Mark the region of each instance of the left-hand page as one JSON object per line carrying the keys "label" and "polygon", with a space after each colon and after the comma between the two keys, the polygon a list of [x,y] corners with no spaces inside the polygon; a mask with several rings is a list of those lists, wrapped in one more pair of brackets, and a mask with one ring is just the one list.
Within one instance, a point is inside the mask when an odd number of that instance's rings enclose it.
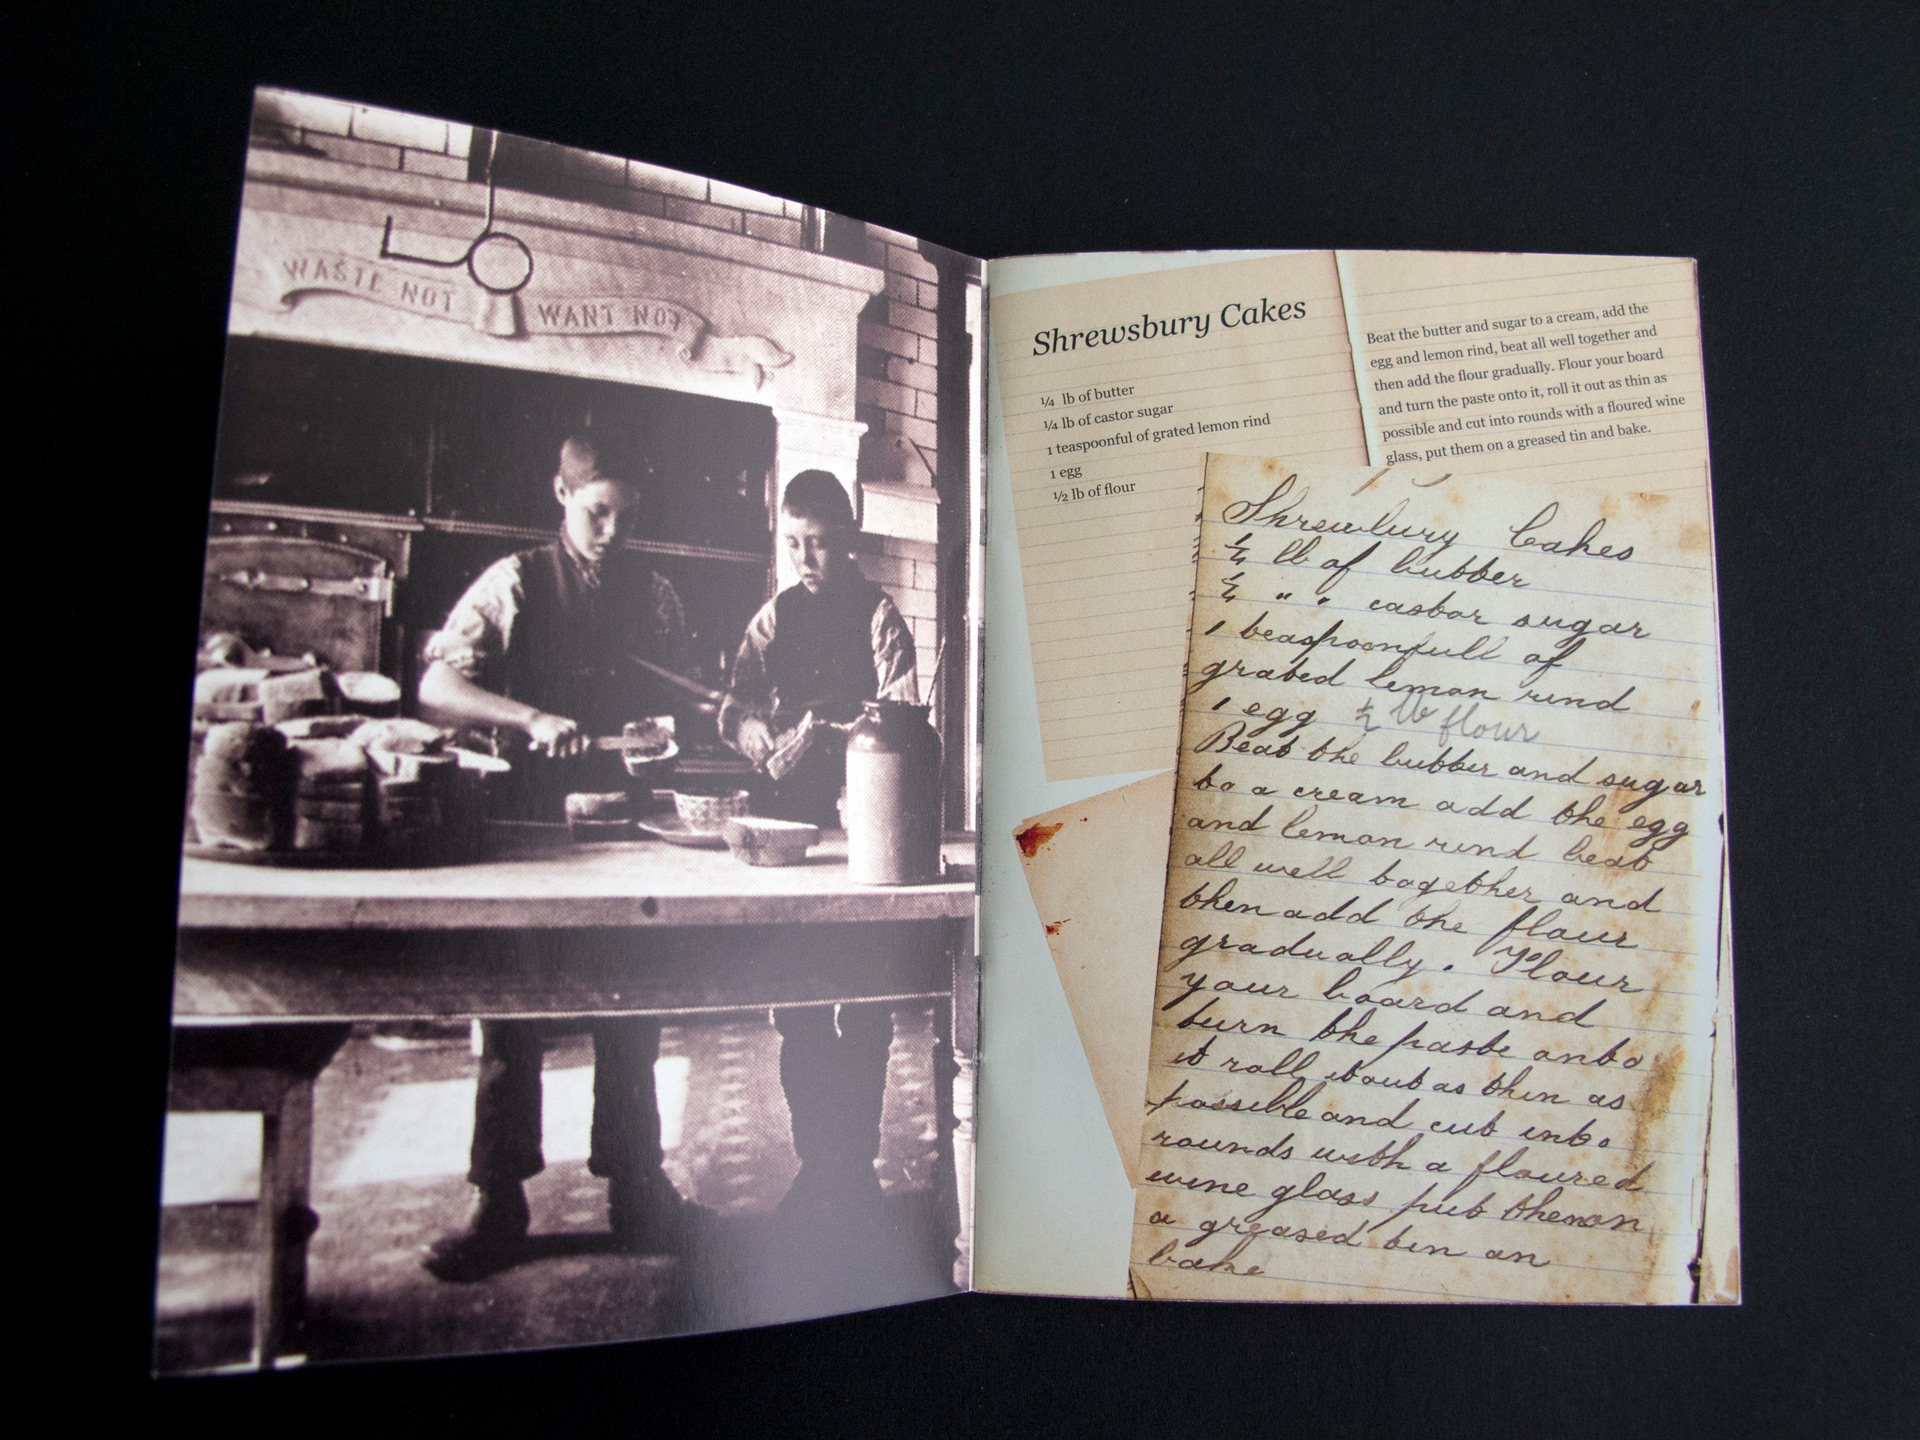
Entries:
{"label": "left-hand page", "polygon": [[277,90],[258,91],[246,161],[195,671],[156,1310],[155,1370],[174,1373],[578,1344],[747,1326],[922,1299],[967,1288],[970,1259],[981,559],[981,264],[895,231],[715,180],[458,123]]}

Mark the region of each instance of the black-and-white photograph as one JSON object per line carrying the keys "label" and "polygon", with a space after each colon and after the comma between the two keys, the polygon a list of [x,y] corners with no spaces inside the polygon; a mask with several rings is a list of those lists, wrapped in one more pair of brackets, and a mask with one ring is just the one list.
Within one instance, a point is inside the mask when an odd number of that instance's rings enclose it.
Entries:
{"label": "black-and-white photograph", "polygon": [[195,669],[156,1302],[155,1369],[173,1374],[582,1344],[757,1325],[949,1294],[968,1285],[976,954],[982,269],[969,257],[820,209],[639,162],[313,95],[259,90],[246,158]]}

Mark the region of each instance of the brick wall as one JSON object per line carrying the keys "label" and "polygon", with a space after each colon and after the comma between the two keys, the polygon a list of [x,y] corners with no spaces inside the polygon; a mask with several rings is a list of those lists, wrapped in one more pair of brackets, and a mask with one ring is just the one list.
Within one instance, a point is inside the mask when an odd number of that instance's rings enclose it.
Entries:
{"label": "brick wall", "polygon": [[936,548],[932,543],[870,534],[861,535],[858,557],[862,572],[871,581],[885,589],[903,615],[914,637],[921,703],[931,703],[933,673],[939,642],[936,620],[937,567]]}
{"label": "brick wall", "polygon": [[917,447],[929,468],[937,468],[937,271],[919,252],[913,238],[875,225],[868,225],[868,261],[886,273],[886,288],[865,307],[859,327],[858,417],[868,424],[870,433],[905,437]]}
{"label": "brick wall", "polygon": [[[745,235],[792,248],[808,248],[807,208],[797,202],[620,157],[503,135],[495,162],[496,178],[501,185]],[[485,156],[474,157],[474,127],[373,107],[274,90],[259,91],[254,114],[254,143],[297,150],[349,164],[463,180],[482,177]]]}
{"label": "brick wall", "polygon": [[438,178],[466,180],[473,132],[471,126],[295,93],[263,89],[257,92],[253,121],[253,141],[257,145],[298,150],[351,165],[424,174]]}
{"label": "brick wall", "polygon": [[[866,224],[866,262],[885,272],[886,286],[866,307],[859,323],[857,418],[869,427],[862,453],[862,481],[930,486],[938,463],[937,404],[937,270],[920,254],[915,238],[874,224]],[[935,546],[920,540],[864,535],[861,565],[868,578],[886,588],[914,631],[923,702],[931,700],[931,680],[938,644],[936,622],[937,567]]]}

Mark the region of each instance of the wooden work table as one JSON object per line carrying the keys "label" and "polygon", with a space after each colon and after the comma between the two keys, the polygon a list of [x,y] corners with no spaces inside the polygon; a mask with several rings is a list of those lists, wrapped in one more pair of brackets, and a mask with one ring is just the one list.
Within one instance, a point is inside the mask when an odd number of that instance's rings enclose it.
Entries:
{"label": "wooden work table", "polygon": [[653,839],[577,844],[507,844],[479,863],[415,869],[296,869],[184,859],[177,921],[183,929],[378,930],[656,928],[960,919],[972,915],[975,901],[974,843],[963,839],[944,846],[944,877],[938,883],[895,887],[860,886],[848,878],[844,832],[828,831],[800,865],[752,868],[727,851],[684,848]]}
{"label": "wooden work table", "polygon": [[183,862],[174,1021],[186,1026],[254,1021],[351,1020],[706,1012],[951,993],[950,960],[964,949],[976,899],[971,839],[945,848],[946,877],[934,884],[897,887],[862,886],[848,879],[843,834],[828,832],[802,865],[749,867],[725,850],[683,849],[658,840],[506,846],[480,863],[421,869],[291,869],[190,859]]}
{"label": "wooden work table", "polygon": [[862,887],[848,878],[845,835],[828,831],[802,865],[751,868],[724,850],[683,849],[652,838],[570,845],[549,831],[497,832],[489,857],[473,864],[413,869],[292,869],[186,858],[182,870],[174,999],[173,1109],[260,1109],[267,1117],[260,1230],[262,1280],[255,1313],[255,1364],[271,1364],[284,1352],[304,1288],[312,1082],[357,1021],[646,1015],[689,1017],[852,1002],[932,1003],[936,1013],[936,1100],[942,1156],[939,1178],[958,1229],[956,1283],[964,1284],[970,1246],[956,1196],[969,1192],[976,846],[970,836],[946,844],[940,882],[906,887]]}

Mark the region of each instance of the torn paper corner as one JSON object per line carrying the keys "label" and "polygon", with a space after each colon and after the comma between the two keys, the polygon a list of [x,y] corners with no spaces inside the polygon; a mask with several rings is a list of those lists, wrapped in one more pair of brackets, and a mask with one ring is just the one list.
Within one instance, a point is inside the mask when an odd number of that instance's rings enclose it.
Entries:
{"label": "torn paper corner", "polygon": [[1123,1166],[1131,1183],[1136,1183],[1151,1030],[1151,1018],[1175,773],[1167,771],[1022,822],[1015,832],[1032,897]]}

